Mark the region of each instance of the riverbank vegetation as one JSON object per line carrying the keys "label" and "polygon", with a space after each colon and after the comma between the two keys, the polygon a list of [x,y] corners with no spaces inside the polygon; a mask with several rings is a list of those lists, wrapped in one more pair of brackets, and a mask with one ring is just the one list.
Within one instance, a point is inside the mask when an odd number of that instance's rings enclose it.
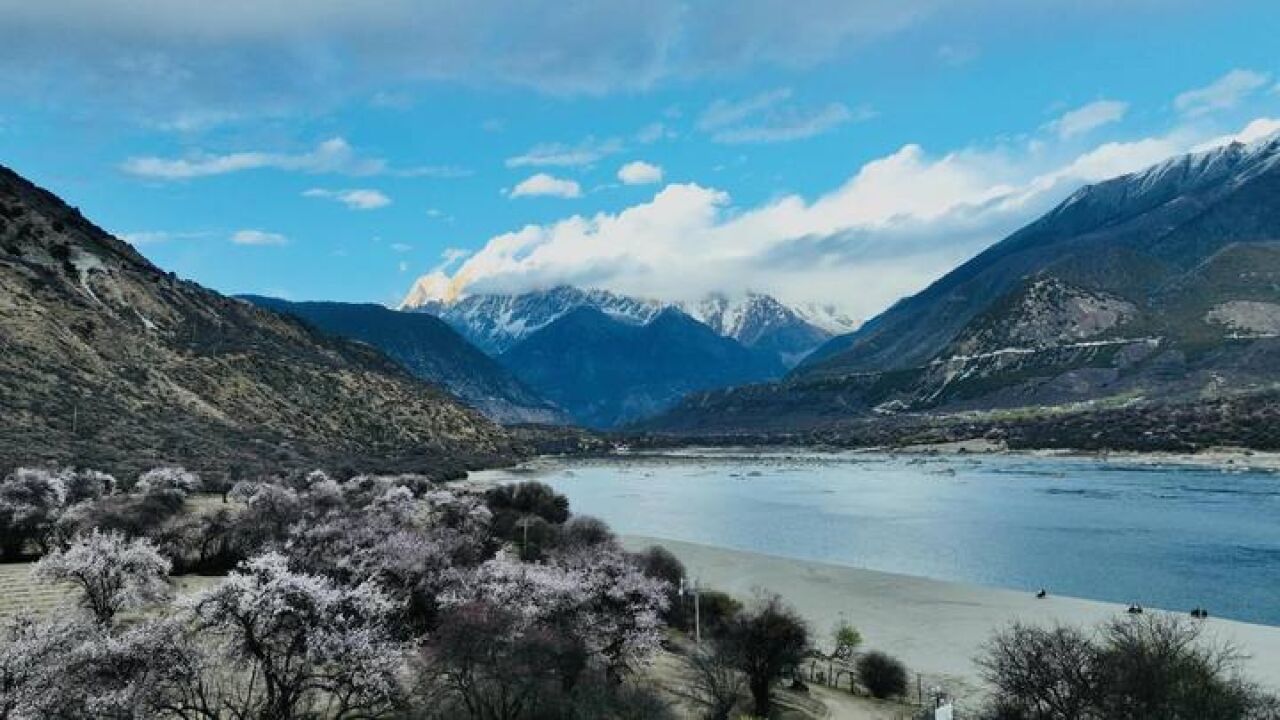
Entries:
{"label": "riverbank vegetation", "polygon": [[[912,673],[886,652],[860,652],[861,634],[845,621],[824,640],[777,594],[740,598],[692,585],[680,560],[659,546],[628,554],[603,521],[573,514],[566,499],[543,484],[528,481],[489,489],[443,485],[417,475],[335,477],[317,470],[212,487],[183,468],[157,468],[125,482],[91,470],[21,469],[0,480],[0,544],[5,560],[31,567],[30,582],[58,588],[63,603],[6,617],[0,641],[0,719],[156,718],[273,720],[385,718],[508,720],[695,717],[805,717],[817,711],[803,701],[810,684],[905,702]],[[992,718],[1134,718],[1123,709],[1194,701],[1204,717],[1253,718],[1274,702],[1237,677],[1229,655],[1200,648],[1186,625],[1153,621],[1111,625],[1095,637],[1063,629],[1014,628],[996,637],[982,662],[995,693]],[[1054,676],[1084,664],[1091,683],[1074,687],[1071,709],[1047,704],[1042,697],[1079,678]],[[1145,691],[1142,679],[1157,670],[1168,683]]]}

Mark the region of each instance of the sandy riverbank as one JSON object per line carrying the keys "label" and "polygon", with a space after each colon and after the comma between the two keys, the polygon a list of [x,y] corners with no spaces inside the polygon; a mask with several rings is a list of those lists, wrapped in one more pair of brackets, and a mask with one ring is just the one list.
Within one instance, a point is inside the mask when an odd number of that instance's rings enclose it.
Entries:
{"label": "sandy riverbank", "polygon": [[1231,447],[1213,447],[1194,453],[1109,451],[1062,449],[1009,449],[1002,443],[979,439],[942,443],[844,449],[787,445],[715,447],[694,446],[647,451],[584,456],[543,456],[528,460],[514,467],[472,472],[457,483],[483,489],[513,479],[513,475],[523,475],[535,480],[540,473],[574,463],[685,463],[691,460],[741,459],[759,457],[791,461],[799,457],[814,460],[862,460],[869,456],[892,457],[898,455],[972,459],[987,456],[1038,458],[1077,458],[1112,464],[1149,467],[1168,466],[1227,472],[1264,472],[1280,474],[1280,452]]}
{"label": "sandy riverbank", "polygon": [[[1123,605],[1052,596],[1040,601],[1030,593],[947,582],[636,536],[625,536],[622,543],[631,550],[658,544],[670,549],[705,585],[747,598],[757,587],[783,595],[811,624],[815,632],[824,637],[842,614],[863,633],[866,648],[883,649],[900,657],[929,684],[938,683],[961,698],[979,695],[981,684],[972,660],[992,632],[1013,622],[1093,624],[1124,613]],[[1249,657],[1245,666],[1253,678],[1280,689],[1280,628],[1212,618],[1206,622],[1205,637],[1232,643]]]}

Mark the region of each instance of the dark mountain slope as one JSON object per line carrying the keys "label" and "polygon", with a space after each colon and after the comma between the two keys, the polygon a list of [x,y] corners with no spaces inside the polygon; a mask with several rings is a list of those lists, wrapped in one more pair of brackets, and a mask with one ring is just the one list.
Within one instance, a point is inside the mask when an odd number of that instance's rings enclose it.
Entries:
{"label": "dark mountain slope", "polygon": [[1280,223],[1280,208],[1275,201],[1279,180],[1275,165],[1280,156],[1280,138],[1250,146],[1235,144],[1205,153],[1182,156],[1144,171],[1081,189],[1054,210],[959,267],[916,296],[905,299],[852,334],[835,338],[810,356],[796,371],[796,376],[897,369],[923,364],[944,348],[968,322],[1027,277],[1044,272],[1072,285],[1111,293],[1141,302],[1179,273],[1190,270],[1210,254],[1234,242],[1275,240]]}
{"label": "dark mountain slope", "polygon": [[1071,409],[1206,403],[1233,395],[1269,392],[1280,385],[1280,137],[1245,146],[1237,144],[1168,161],[1147,170],[1081,189],[1051,212],[956,269],[919,294],[900,302],[856,332],[832,340],[779,384],[694,396],[651,426],[666,429],[795,429],[905,413],[990,412],[1019,408],[1021,414]]}
{"label": "dark mountain slope", "polygon": [[644,326],[617,320],[598,310],[587,307],[575,309],[524,340],[498,358],[513,373],[544,396],[570,412],[579,422],[594,427],[609,427],[646,416],[665,409],[689,392],[781,376],[784,367],[771,355],[752,352],[675,309],[666,309]]}
{"label": "dark mountain slope", "polygon": [[0,466],[47,461],[67,462],[124,472],[165,462],[234,473],[320,465],[368,468],[409,468],[442,473],[514,457],[513,443],[502,429],[406,372],[372,348],[327,337],[292,319],[216,293],[159,270],[130,247],[87,221],[75,210],[7,169],[0,168],[0,435]]}
{"label": "dark mountain slope", "polygon": [[458,333],[437,317],[424,313],[409,313],[390,310],[380,305],[327,302],[295,302],[258,296],[244,296],[256,305],[294,316],[326,333],[365,343],[380,350],[419,378],[439,385],[472,407],[500,423],[564,423],[568,417],[525,386],[494,360],[470,344]]}

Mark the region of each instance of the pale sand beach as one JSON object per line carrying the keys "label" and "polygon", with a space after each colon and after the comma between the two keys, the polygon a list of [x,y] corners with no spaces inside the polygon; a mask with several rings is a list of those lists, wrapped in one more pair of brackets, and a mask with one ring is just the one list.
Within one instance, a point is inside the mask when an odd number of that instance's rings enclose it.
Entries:
{"label": "pale sand beach", "polygon": [[[961,699],[982,695],[982,684],[972,660],[992,632],[1015,621],[1040,624],[1065,623],[1087,626],[1124,614],[1125,606],[1054,595],[1038,600],[1033,591],[1021,592],[819,563],[638,536],[622,537],[623,546],[635,551],[655,544],[664,546],[682,560],[691,576],[697,576],[704,585],[746,599],[757,589],[779,593],[809,621],[815,634],[823,640],[842,616],[858,628],[864,638],[864,649],[881,649],[901,658],[912,670],[923,675],[925,686],[939,685]],[[1247,656],[1245,667],[1252,678],[1280,690],[1280,628],[1211,618],[1205,624],[1205,638],[1231,643]]]}

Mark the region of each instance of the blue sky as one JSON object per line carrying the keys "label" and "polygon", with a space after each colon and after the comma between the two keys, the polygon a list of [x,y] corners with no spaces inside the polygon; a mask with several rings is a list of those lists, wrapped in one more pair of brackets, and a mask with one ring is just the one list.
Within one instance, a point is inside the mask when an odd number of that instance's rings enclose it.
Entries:
{"label": "blue sky", "polygon": [[429,293],[517,291],[566,281],[676,300],[712,291],[763,290],[793,302],[833,303],[862,319],[916,289],[1063,198],[1075,187],[1238,135],[1248,139],[1280,128],[1280,65],[1274,51],[1280,8],[1275,2],[927,0],[681,2],[431,3],[402,0],[279,2],[169,0],[28,2],[1,0],[0,162],[50,188],[165,268],[224,292],[256,292],[295,298],[396,303],[420,275]]}

